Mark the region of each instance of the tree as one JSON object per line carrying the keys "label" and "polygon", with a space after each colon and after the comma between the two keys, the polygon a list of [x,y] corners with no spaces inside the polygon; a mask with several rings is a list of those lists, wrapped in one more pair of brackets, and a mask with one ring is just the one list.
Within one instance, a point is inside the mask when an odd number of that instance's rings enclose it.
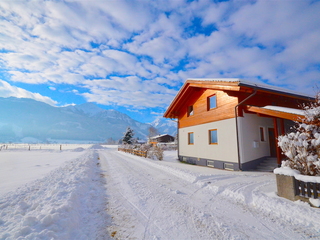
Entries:
{"label": "tree", "polygon": [[122,139],[123,143],[126,144],[132,144],[132,140],[133,140],[134,133],[133,129],[132,129],[129,127],[128,127],[125,133],[124,134],[124,135]]}
{"label": "tree", "polygon": [[294,131],[285,135],[279,137],[278,143],[281,148],[283,152],[289,159],[283,163],[283,165],[297,170],[304,175],[316,176],[320,176],[320,91],[316,97],[316,101],[309,104],[303,106],[305,118],[293,128]]}
{"label": "tree", "polygon": [[111,137],[106,140],[106,144],[112,145],[116,144],[116,140],[115,140]]}
{"label": "tree", "polygon": [[157,129],[155,127],[151,126],[148,128],[149,136],[149,138],[154,136],[159,135],[159,133]]}

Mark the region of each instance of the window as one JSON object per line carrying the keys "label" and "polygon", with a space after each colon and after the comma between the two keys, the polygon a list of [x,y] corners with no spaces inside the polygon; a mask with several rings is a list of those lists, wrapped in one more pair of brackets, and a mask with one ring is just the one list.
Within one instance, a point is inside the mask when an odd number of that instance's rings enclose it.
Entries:
{"label": "window", "polygon": [[188,105],[187,114],[188,117],[193,115],[194,114],[193,105],[189,106]]}
{"label": "window", "polygon": [[213,130],[209,130],[209,144],[218,144],[217,129],[211,129]]}
{"label": "window", "polygon": [[262,142],[266,141],[265,136],[265,131],[264,127],[260,127],[259,129],[260,135],[260,141]]}
{"label": "window", "polygon": [[193,145],[194,143],[194,133],[193,132],[189,132],[188,135],[188,143],[189,145]]}
{"label": "window", "polygon": [[217,107],[216,100],[216,95],[213,95],[207,98],[208,110],[213,109]]}

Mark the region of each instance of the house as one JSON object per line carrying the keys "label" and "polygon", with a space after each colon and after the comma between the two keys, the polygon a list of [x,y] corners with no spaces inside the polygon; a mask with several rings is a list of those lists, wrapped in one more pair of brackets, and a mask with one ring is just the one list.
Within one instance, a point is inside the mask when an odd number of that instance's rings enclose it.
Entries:
{"label": "house", "polygon": [[152,143],[165,143],[174,142],[174,140],[175,140],[173,136],[167,134],[164,134],[155,136],[149,138],[149,142]]}
{"label": "house", "polygon": [[304,103],[315,100],[313,97],[285,89],[267,85],[254,83],[238,79],[225,79],[190,79],[186,81],[164,114],[164,118],[178,119],[178,154],[179,160],[194,164],[232,170],[247,170],[256,168],[260,163],[271,157],[281,165],[281,152],[277,145],[277,137],[289,131],[296,121],[303,118],[303,111],[299,108]]}

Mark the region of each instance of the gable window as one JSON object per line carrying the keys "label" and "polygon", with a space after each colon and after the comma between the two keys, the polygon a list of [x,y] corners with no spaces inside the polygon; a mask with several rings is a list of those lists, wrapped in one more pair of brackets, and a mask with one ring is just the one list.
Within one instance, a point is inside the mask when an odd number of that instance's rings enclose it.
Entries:
{"label": "gable window", "polygon": [[193,105],[189,106],[188,105],[187,114],[188,117],[194,115]]}
{"label": "gable window", "polygon": [[263,127],[259,127],[260,139],[261,142],[265,142],[266,141],[265,136],[265,128]]}
{"label": "gable window", "polygon": [[194,143],[194,133],[193,132],[189,132],[188,135],[188,143],[189,145],[193,145]]}
{"label": "gable window", "polygon": [[209,144],[218,144],[218,142],[217,129],[213,129],[209,130]]}
{"label": "gable window", "polygon": [[213,95],[207,98],[207,102],[208,110],[213,109],[217,107],[216,99],[216,95]]}

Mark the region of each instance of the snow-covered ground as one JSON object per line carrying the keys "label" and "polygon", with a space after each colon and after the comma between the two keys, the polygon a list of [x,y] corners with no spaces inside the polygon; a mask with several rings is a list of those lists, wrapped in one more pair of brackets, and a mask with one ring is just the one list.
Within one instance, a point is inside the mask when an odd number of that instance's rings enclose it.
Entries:
{"label": "snow-covered ground", "polygon": [[256,172],[234,172],[184,164],[177,161],[175,151],[166,151],[164,161],[151,160],[116,151],[114,146],[103,147],[95,145],[90,147],[75,146],[66,150],[0,150],[0,239],[113,239],[186,239],[320,239],[320,209],[310,207],[307,203],[290,201],[276,196],[275,174]]}

